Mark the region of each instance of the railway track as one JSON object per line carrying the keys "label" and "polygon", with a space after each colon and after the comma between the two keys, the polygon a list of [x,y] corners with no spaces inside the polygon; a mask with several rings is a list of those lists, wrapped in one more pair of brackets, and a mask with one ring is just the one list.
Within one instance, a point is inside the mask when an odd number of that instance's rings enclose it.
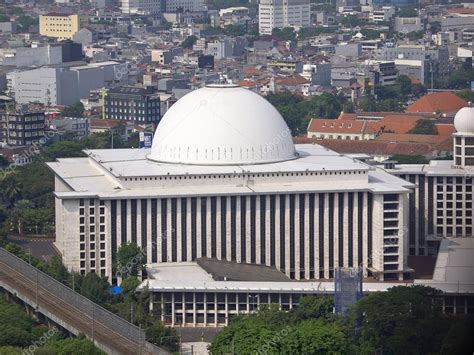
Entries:
{"label": "railway track", "polygon": [[[39,284],[38,287],[38,305],[42,307],[62,321],[76,329],[90,338],[112,350],[114,353],[123,354],[144,354],[142,355],[154,354],[143,346],[144,339],[139,339],[132,341],[117,333],[98,321],[91,315],[89,310],[81,310],[66,302]],[[0,279],[20,294],[35,302],[36,298],[36,283],[4,263],[0,261]],[[32,307],[37,306],[33,303]]]}

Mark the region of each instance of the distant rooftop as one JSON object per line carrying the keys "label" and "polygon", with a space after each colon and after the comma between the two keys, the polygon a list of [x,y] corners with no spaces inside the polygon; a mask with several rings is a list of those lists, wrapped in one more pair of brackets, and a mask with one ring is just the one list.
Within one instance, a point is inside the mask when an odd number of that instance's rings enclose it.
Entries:
{"label": "distant rooftop", "polygon": [[217,281],[278,281],[290,281],[290,279],[283,273],[271,267],[263,265],[240,263],[233,262],[208,258],[197,258],[197,264],[210,274],[211,274],[213,279]]}

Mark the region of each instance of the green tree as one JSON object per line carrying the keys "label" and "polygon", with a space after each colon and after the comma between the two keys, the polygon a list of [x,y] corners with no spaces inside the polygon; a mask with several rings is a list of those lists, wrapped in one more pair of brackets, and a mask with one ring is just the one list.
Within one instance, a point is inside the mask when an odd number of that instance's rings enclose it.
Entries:
{"label": "green tree", "polygon": [[80,293],[94,302],[100,304],[104,304],[109,298],[109,285],[107,279],[99,276],[95,273],[88,273],[84,278],[80,287]]}
{"label": "green tree", "polygon": [[434,301],[439,294],[437,290],[423,286],[413,286],[411,287],[392,287],[386,292],[378,292],[370,294],[361,299],[352,307],[349,319],[350,328],[357,330],[356,339],[357,353],[372,354],[377,352],[387,354],[421,354],[434,353],[440,346],[444,335],[447,331],[449,324]]}
{"label": "green tree", "polygon": [[83,146],[80,142],[74,141],[60,141],[52,144],[45,149],[42,155],[46,161],[54,161],[59,158],[80,157],[85,155],[82,152]]}
{"label": "green tree", "polygon": [[313,319],[304,321],[293,327],[288,327],[288,336],[283,336],[283,330],[276,335],[280,334],[282,353],[287,354],[344,354],[348,353],[349,346],[349,342],[343,329],[337,323],[330,323],[317,319]]}
{"label": "green tree", "polygon": [[408,6],[401,9],[400,10],[398,14],[398,17],[417,17],[418,15],[416,8],[417,7],[412,6]]}
{"label": "green tree", "polygon": [[124,279],[122,281],[120,286],[122,290],[122,293],[126,300],[134,300],[137,287],[140,285],[140,280],[136,277],[132,276]]}
{"label": "green tree", "polygon": [[286,27],[282,29],[276,28],[275,27],[272,31],[272,35],[277,37],[282,40],[289,40],[294,41],[296,38],[296,33],[293,27]]}
{"label": "green tree", "polygon": [[416,122],[416,123],[415,127],[408,131],[407,133],[413,134],[428,135],[437,135],[438,133],[436,126],[434,121],[426,119],[421,119]]}
{"label": "green tree", "polygon": [[54,256],[50,259],[47,271],[47,272],[50,276],[61,282],[68,282],[70,278],[70,275],[67,269],[62,262],[62,259],[58,256]]}
{"label": "green tree", "polygon": [[423,96],[427,93],[427,88],[423,84],[419,83],[412,85],[412,94],[417,98],[419,98]]}
{"label": "green tree", "polygon": [[139,273],[143,270],[145,261],[144,252],[134,243],[129,243],[121,245],[117,253],[117,275],[122,278],[129,277],[137,277]]}
{"label": "green tree", "polygon": [[190,35],[192,36],[188,36],[181,44],[181,47],[191,49],[196,42],[197,41],[197,37],[193,35]]}
{"label": "green tree", "polygon": [[58,355],[77,355],[81,354],[94,355],[105,355],[105,353],[96,347],[93,342],[88,339],[84,337],[79,337],[75,338],[71,338],[62,340],[56,340],[50,341],[44,346],[36,350],[34,354],[41,355],[53,354]]}
{"label": "green tree", "polygon": [[179,350],[179,337],[176,332],[174,328],[165,327],[161,321],[155,321],[152,325],[148,326],[145,330],[145,335],[147,340],[152,343],[164,348],[172,352],[175,352]]}
{"label": "green tree", "polygon": [[62,115],[66,117],[83,117],[84,113],[84,105],[80,102],[78,102],[74,104],[63,109],[65,110],[62,111]]}
{"label": "green tree", "polygon": [[464,100],[468,102],[470,102],[474,103],[474,91],[467,89],[465,90],[459,91],[455,93],[458,96]]}
{"label": "green tree", "polygon": [[3,202],[7,204],[8,208],[14,205],[16,200],[19,198],[22,189],[22,185],[18,178],[17,174],[12,172],[13,173],[8,173],[3,175],[3,176],[0,180],[0,184],[1,194]]}
{"label": "green tree", "polygon": [[20,28],[20,31],[24,33],[29,31],[31,26],[38,26],[39,24],[39,20],[36,16],[36,18],[26,15],[22,15],[18,17],[17,21]]}
{"label": "green tree", "polygon": [[462,354],[466,354],[466,355],[474,353],[474,342],[472,338],[472,331],[474,328],[474,319],[472,315],[467,317],[463,320],[457,320],[452,323],[447,334],[444,338],[442,344],[440,352],[441,355]]}
{"label": "green tree", "polygon": [[31,334],[34,324],[33,320],[24,313],[18,305],[9,303],[3,294],[0,294],[0,346],[16,346],[23,347],[29,345],[33,339]]}
{"label": "green tree", "polygon": [[325,296],[316,297],[312,296],[301,297],[298,307],[292,310],[292,317],[297,320],[302,320],[320,318],[326,318],[332,315],[333,309],[333,301],[332,297]]}
{"label": "green tree", "polygon": [[400,93],[405,96],[410,95],[412,92],[412,85],[411,81],[409,77],[405,75],[399,75],[396,80],[396,84],[398,85],[400,89]]}

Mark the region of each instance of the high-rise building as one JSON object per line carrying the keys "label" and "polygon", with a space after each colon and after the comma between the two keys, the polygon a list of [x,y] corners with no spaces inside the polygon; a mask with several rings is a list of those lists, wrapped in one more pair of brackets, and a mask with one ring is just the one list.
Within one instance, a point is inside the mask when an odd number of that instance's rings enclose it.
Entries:
{"label": "high-rise building", "polygon": [[295,27],[303,27],[310,26],[311,22],[310,17],[311,12],[310,9],[310,4],[309,0],[261,0],[259,4],[259,34],[270,34],[274,28]]}
{"label": "high-rise building", "polygon": [[6,144],[10,146],[26,146],[31,145],[45,136],[45,117],[44,112],[22,112],[21,110],[14,112],[4,112],[0,113],[0,143]]}
{"label": "high-rise building", "polygon": [[150,124],[148,123],[158,124],[161,117],[160,112],[160,100],[159,96],[152,87],[145,87],[121,86],[109,90],[105,98],[105,118],[118,120],[133,121],[139,124]]}
{"label": "high-rise building", "polygon": [[164,4],[165,0],[121,0],[121,7],[122,13],[127,14],[134,14],[149,15],[158,14],[164,12]]}
{"label": "high-rise building", "polygon": [[67,15],[69,14],[53,13],[49,13],[44,15],[40,15],[39,20],[39,31],[41,35],[51,37],[60,40],[68,39],[72,39],[73,35],[80,29],[81,23],[79,15],[75,14]]}

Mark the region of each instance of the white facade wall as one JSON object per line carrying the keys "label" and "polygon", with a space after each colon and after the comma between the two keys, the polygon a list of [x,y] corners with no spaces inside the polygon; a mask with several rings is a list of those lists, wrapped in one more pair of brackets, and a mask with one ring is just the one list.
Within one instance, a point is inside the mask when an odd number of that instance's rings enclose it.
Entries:
{"label": "white facade wall", "polygon": [[[347,192],[222,196],[207,196],[111,200],[85,199],[63,200],[56,212],[57,216],[57,246],[64,256],[65,265],[83,273],[93,271],[111,277],[113,260],[120,245],[130,242],[137,243],[146,253],[146,263],[192,261],[199,257],[208,257],[231,261],[262,264],[274,266],[292,279],[309,279],[332,278],[336,267],[349,267],[364,266],[364,276],[368,275],[368,267],[383,274],[384,232],[383,196],[360,191]],[[403,260],[405,256],[401,247],[396,260]],[[399,224],[404,227],[405,220],[401,217]],[[400,206],[407,202],[400,197]],[[391,278],[399,278],[397,273]]]}
{"label": "white facade wall", "polygon": [[259,34],[271,34],[273,28],[296,27],[306,27],[311,25],[310,14],[311,13],[309,1],[285,0],[262,0],[259,5]]}

